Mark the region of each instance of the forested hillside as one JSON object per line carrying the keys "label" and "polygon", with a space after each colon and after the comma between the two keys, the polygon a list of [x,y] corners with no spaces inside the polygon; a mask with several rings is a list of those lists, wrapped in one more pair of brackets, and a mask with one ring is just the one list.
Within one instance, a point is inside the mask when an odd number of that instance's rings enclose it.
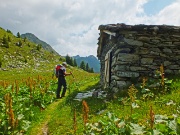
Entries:
{"label": "forested hillside", "polygon": [[82,57],[78,55],[72,57],[77,61],[77,65],[80,66],[82,61],[84,61],[85,65],[88,63],[89,67],[92,68],[93,68],[94,72],[99,73],[100,71],[100,62],[99,61],[95,56],[91,55],[84,57]]}

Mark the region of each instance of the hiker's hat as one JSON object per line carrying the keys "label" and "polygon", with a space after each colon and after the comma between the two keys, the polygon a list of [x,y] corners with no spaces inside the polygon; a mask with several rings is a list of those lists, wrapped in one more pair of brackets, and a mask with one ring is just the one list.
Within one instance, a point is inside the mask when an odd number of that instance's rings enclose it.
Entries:
{"label": "hiker's hat", "polygon": [[67,66],[67,64],[68,63],[64,62],[61,64]]}

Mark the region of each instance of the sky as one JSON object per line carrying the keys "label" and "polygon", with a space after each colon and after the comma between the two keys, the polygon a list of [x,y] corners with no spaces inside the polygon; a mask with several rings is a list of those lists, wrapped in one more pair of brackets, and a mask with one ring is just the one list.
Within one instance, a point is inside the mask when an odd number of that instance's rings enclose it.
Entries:
{"label": "sky", "polygon": [[130,25],[144,24],[147,25],[151,24],[156,25],[171,25],[180,26],[180,0],[0,0],[0,26],[6,30],[10,30],[16,36],[18,31],[20,34],[31,33],[38,37],[40,39],[51,45],[53,49],[63,56],[67,55],[72,56],[79,55],[83,57],[91,55],[97,56],[97,52],[99,33],[98,27],[101,25],[123,23]]}

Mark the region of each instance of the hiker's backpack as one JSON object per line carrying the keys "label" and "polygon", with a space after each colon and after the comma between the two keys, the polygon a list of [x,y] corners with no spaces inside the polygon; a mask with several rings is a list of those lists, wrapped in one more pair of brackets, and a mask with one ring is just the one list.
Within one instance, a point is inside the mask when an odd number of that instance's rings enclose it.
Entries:
{"label": "hiker's backpack", "polygon": [[56,64],[55,70],[55,74],[57,78],[60,76],[64,76],[64,73],[63,66],[59,64],[57,66]]}

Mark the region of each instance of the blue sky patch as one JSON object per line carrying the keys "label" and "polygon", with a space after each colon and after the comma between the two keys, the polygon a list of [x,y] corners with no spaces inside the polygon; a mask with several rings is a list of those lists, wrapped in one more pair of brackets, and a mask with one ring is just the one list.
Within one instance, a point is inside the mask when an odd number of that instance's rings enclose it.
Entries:
{"label": "blue sky patch", "polygon": [[154,15],[158,13],[160,11],[165,7],[171,4],[177,0],[149,0],[145,5],[144,3],[143,9],[144,7],[144,12],[148,15]]}

